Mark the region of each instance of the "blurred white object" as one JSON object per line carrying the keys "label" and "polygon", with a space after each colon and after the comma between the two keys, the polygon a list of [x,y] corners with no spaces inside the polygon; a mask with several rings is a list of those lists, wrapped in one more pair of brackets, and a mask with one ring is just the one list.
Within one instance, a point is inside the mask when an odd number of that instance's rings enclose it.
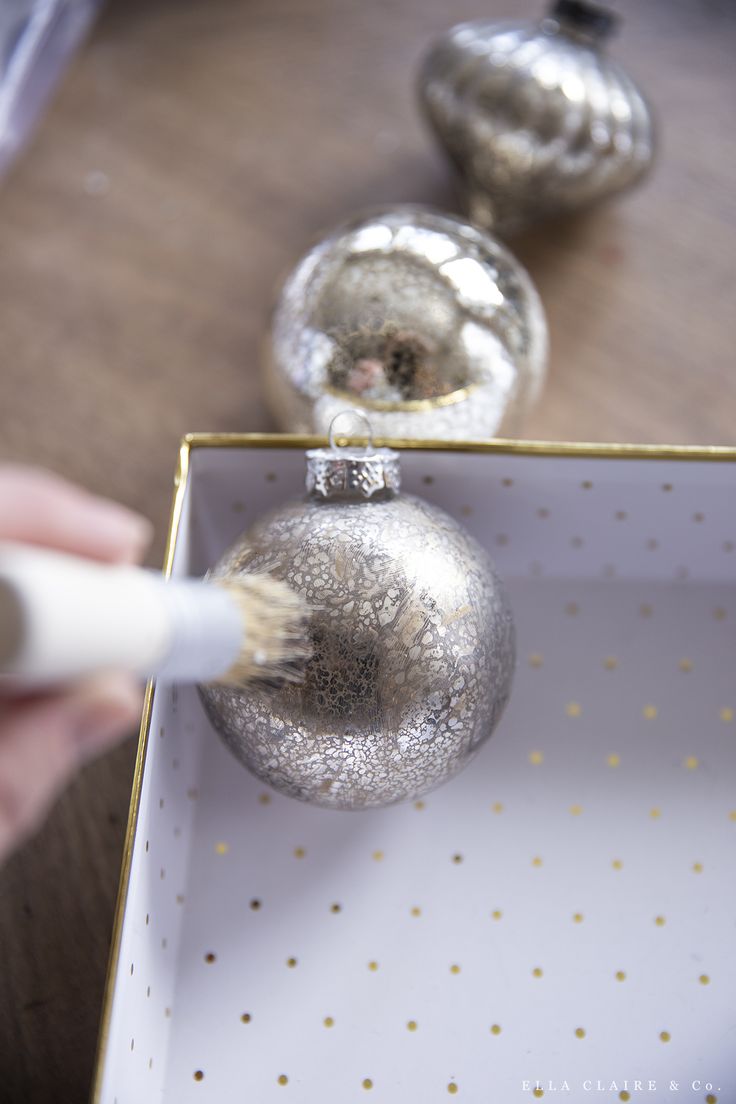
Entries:
{"label": "blurred white object", "polygon": [[103,0],[0,0],[0,178],[4,174],[16,154],[30,135],[67,62],[84,37]]}

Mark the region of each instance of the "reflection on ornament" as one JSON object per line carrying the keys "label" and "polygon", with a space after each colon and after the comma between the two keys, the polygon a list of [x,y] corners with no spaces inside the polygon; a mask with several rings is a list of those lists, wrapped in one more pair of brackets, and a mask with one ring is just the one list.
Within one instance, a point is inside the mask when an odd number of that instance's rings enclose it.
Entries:
{"label": "reflection on ornament", "polygon": [[616,22],[608,10],[581,0],[559,0],[539,24],[483,20],[454,26],[431,48],[420,71],[420,98],[432,128],[463,178],[472,221],[506,235],[539,218],[580,208],[640,181],[652,163],[654,145],[652,116],[643,96],[626,72],[606,56],[603,47]]}
{"label": "reflection on ornament", "polygon": [[234,754],[261,779],[286,794],[319,805],[342,809],[359,809],[413,799],[449,779],[469,761],[496,726],[509,696],[514,664],[514,627],[506,593],[486,553],[454,519],[424,500],[399,494],[399,455],[389,449],[338,447],[308,452],[307,498],[278,507],[253,525],[222,558],[212,574],[220,578],[267,570],[302,594],[312,608],[309,626],[314,650],[301,683],[255,683],[242,690],[212,685],[199,689],[211,721]]}
{"label": "reflection on ornament", "polygon": [[486,234],[458,220],[416,205],[379,211],[340,227],[303,257],[286,282],[275,310],[265,364],[266,393],[281,428],[296,432],[325,434],[334,416],[349,407],[369,412],[375,433],[400,439],[478,439],[518,433],[521,416],[537,396],[544,378],[547,353],[547,329],[540,300],[526,272],[504,247]]}

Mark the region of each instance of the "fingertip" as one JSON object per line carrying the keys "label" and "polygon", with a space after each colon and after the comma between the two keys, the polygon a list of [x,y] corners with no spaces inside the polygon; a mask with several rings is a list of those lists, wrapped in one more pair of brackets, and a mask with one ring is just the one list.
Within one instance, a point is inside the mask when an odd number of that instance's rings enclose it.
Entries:
{"label": "fingertip", "polygon": [[100,752],[112,746],[129,734],[139,721],[143,700],[142,688],[132,676],[122,673],[111,673],[98,676],[83,683],[74,691],[69,700],[69,708],[75,713],[75,722],[73,726],[74,743],[84,756]]}

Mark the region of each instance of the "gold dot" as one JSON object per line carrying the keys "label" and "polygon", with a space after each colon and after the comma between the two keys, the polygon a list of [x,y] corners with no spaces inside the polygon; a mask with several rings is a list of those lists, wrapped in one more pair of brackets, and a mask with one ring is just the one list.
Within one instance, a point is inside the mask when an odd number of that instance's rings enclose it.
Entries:
{"label": "gold dot", "polygon": [[543,664],[543,656],[539,653],[531,653],[528,660],[530,666],[536,669],[540,668]]}
{"label": "gold dot", "polygon": [[736,821],[736,809],[729,811],[729,819],[732,821]]}
{"label": "gold dot", "polygon": [[534,1098],[542,1098],[544,1094],[544,1090],[538,1087],[537,1087],[532,1090]]}
{"label": "gold dot", "polygon": [[500,1024],[492,1024],[490,1030],[490,1032],[495,1035],[499,1035],[502,1030]]}
{"label": "gold dot", "polygon": [[722,707],[719,714],[721,720],[724,722],[729,722],[733,721],[734,717],[734,712],[732,708],[728,707]]}
{"label": "gold dot", "polygon": [[542,764],[544,759],[543,753],[540,751],[531,751],[528,756],[528,760],[531,765],[537,766]]}
{"label": "gold dot", "polygon": [[604,668],[607,670],[615,670],[618,665],[618,660],[612,656],[608,656],[604,661]]}
{"label": "gold dot", "polygon": [[704,516],[701,512],[697,512],[692,515],[692,520],[697,523],[702,523],[704,520]]}
{"label": "gold dot", "polygon": [[458,1085],[454,1082],[450,1082],[447,1086],[447,1090],[449,1094],[456,1094],[458,1091]]}
{"label": "gold dot", "polygon": [[461,515],[466,516],[471,516],[473,512],[472,506],[466,505],[462,505],[460,509]]}
{"label": "gold dot", "polygon": [[646,719],[653,719],[657,717],[657,707],[650,704],[645,706],[642,711],[643,715]]}
{"label": "gold dot", "polygon": [[247,1024],[251,1022],[252,1018],[250,1013],[245,1012],[241,1016],[241,1022]]}
{"label": "gold dot", "polygon": [[701,974],[699,977],[699,982],[703,985],[708,985],[710,981],[710,977],[706,974]]}
{"label": "gold dot", "polygon": [[458,975],[461,971],[460,965],[456,964],[452,964],[450,967],[450,972],[455,975]]}
{"label": "gold dot", "polygon": [[266,805],[270,804],[271,800],[271,796],[265,792],[261,792],[263,793],[259,794],[258,800],[261,805]]}
{"label": "gold dot", "polygon": [[306,851],[303,847],[299,846],[294,849],[293,854],[295,858],[299,859],[303,859],[306,855]]}
{"label": "gold dot", "polygon": [[639,610],[640,616],[647,618],[652,616],[653,611],[653,607],[647,603],[640,605]]}
{"label": "gold dot", "polygon": [[202,1070],[196,1070],[193,1075],[194,1080],[199,1082],[203,1080],[204,1074]]}
{"label": "gold dot", "polygon": [[697,861],[693,863],[692,868],[693,872],[698,874],[703,872],[703,866],[701,862]]}
{"label": "gold dot", "polygon": [[578,804],[572,804],[569,809],[570,814],[574,816],[578,816],[582,815],[583,811],[583,807]]}
{"label": "gold dot", "polygon": [[285,1086],[288,1082],[288,1077],[284,1074],[280,1074],[277,1080],[279,1085]]}
{"label": "gold dot", "polygon": [[565,613],[569,616],[576,616],[579,611],[579,607],[578,603],[574,602],[568,602],[565,607]]}
{"label": "gold dot", "polygon": [[412,1020],[407,1022],[407,1029],[412,1032],[416,1031],[418,1026],[416,1021]]}
{"label": "gold dot", "polygon": [[535,867],[541,867],[543,864],[543,859],[539,856],[534,856],[531,861],[531,864]]}
{"label": "gold dot", "polygon": [[585,480],[581,482],[581,488],[585,490],[589,490],[593,487],[593,483],[589,480]]}
{"label": "gold dot", "polygon": [[185,896],[182,894],[177,894],[176,897],[176,903],[179,905],[183,905],[185,902]]}
{"label": "gold dot", "polygon": [[498,534],[496,537],[496,544],[500,546],[506,546],[509,542],[509,537],[504,534]]}
{"label": "gold dot", "polygon": [[650,818],[655,819],[659,819],[661,816],[661,809],[657,807],[650,808],[649,814]]}
{"label": "gold dot", "polygon": [[204,957],[206,963],[211,964],[216,961],[216,955],[212,952],[207,952]]}
{"label": "gold dot", "polygon": [[425,802],[422,800],[418,800],[414,803],[414,807],[417,811],[421,811],[425,809]]}
{"label": "gold dot", "polygon": [[717,1098],[714,1094],[710,1093],[705,1096],[705,1104],[717,1104]]}
{"label": "gold dot", "polygon": [[619,521],[624,521],[627,517],[626,511],[620,510],[615,512],[615,519]]}
{"label": "gold dot", "polygon": [[502,911],[499,909],[495,909],[491,914],[492,918],[496,921],[500,920],[502,917]]}
{"label": "gold dot", "polygon": [[661,485],[661,490],[664,492],[671,492],[673,488],[671,483],[665,483]]}
{"label": "gold dot", "polygon": [[630,1093],[626,1090],[622,1090],[619,1094],[619,1099],[622,1101],[630,1101]]}
{"label": "gold dot", "polygon": [[368,969],[374,972],[378,970],[379,966],[378,962],[376,961],[370,961],[368,964]]}
{"label": "gold dot", "polygon": [[463,856],[459,853],[455,853],[452,857],[452,862],[456,864],[461,864],[463,861]]}
{"label": "gold dot", "polygon": [[610,767],[615,768],[619,766],[621,761],[620,756],[616,753],[611,753],[607,758],[607,765]]}
{"label": "gold dot", "polygon": [[297,965],[297,959],[294,957],[289,957],[286,961],[287,967],[291,968],[295,968]]}
{"label": "gold dot", "polygon": [[655,917],[655,924],[658,926],[664,926],[666,923],[666,919],[663,915],[659,915]]}
{"label": "gold dot", "polygon": [[622,970],[618,970],[615,975],[616,981],[623,982],[626,978],[626,973]]}
{"label": "gold dot", "polygon": [[665,1043],[670,1041],[671,1037],[670,1033],[667,1031],[662,1031],[659,1036],[660,1040]]}
{"label": "gold dot", "polygon": [[419,917],[421,914],[421,908],[418,906],[413,906],[410,911],[411,915],[414,917]]}
{"label": "gold dot", "polygon": [[509,477],[506,477],[501,480],[502,486],[507,487],[511,487],[513,484],[513,479]]}
{"label": "gold dot", "polygon": [[726,610],[721,607],[717,607],[713,612],[713,615],[715,619],[720,621],[725,619],[727,615]]}
{"label": "gold dot", "polygon": [[497,801],[491,806],[493,814],[501,814],[504,809],[503,803]]}
{"label": "gold dot", "polygon": [[585,1038],[585,1030],[581,1027],[575,1028],[575,1036],[580,1039]]}
{"label": "gold dot", "polygon": [[338,903],[333,903],[330,907],[330,911],[334,914],[340,913],[341,909],[341,905]]}
{"label": "gold dot", "polygon": [[618,871],[622,869],[623,865],[622,860],[618,859],[613,859],[611,863],[613,869]]}
{"label": "gold dot", "polygon": [[327,1028],[331,1028],[334,1024],[334,1020],[332,1016],[326,1016],[323,1021],[324,1026]]}
{"label": "gold dot", "polygon": [[582,923],[584,918],[582,913],[577,912],[572,915],[573,922],[578,923]]}
{"label": "gold dot", "polygon": [[539,967],[535,967],[532,971],[532,975],[536,978],[541,978],[543,975],[543,970]]}
{"label": "gold dot", "polygon": [[383,860],[384,856],[384,852],[381,850],[375,850],[372,855],[373,860],[379,862]]}
{"label": "gold dot", "polygon": [[692,661],[686,658],[680,660],[678,665],[680,670],[684,672],[690,672],[693,666]]}
{"label": "gold dot", "polygon": [[696,769],[699,765],[699,761],[696,757],[691,755],[687,757],[684,761],[684,765],[687,769],[692,770]]}
{"label": "gold dot", "polygon": [[249,908],[254,911],[258,911],[261,907],[261,901],[257,899],[251,899]]}
{"label": "gold dot", "polygon": [[568,716],[573,717],[579,717],[582,711],[579,703],[573,701],[568,703],[566,707],[566,712]]}
{"label": "gold dot", "polygon": [[362,1087],[366,1090],[372,1089],[373,1085],[373,1081],[369,1078],[365,1078],[362,1082]]}

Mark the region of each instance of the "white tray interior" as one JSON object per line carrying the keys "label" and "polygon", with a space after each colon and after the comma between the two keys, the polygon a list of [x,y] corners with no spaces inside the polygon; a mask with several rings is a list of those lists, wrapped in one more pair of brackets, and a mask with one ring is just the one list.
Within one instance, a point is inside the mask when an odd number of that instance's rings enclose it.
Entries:
{"label": "white tray interior", "polygon": [[[736,495],[733,463],[407,451],[403,457],[404,488],[438,504],[463,522],[490,551],[510,587],[518,627],[518,667],[510,706],[493,738],[462,775],[418,804],[356,814],[319,810],[269,792],[222,747],[191,688],[161,687],[155,692],[100,1096],[101,1104],[315,1102],[464,1100],[479,1104],[551,1098],[624,1100],[669,1093],[691,1100],[736,1101],[735,927],[736,781]],[[194,448],[172,572],[200,575],[262,511],[303,491],[304,460],[300,449]]]}

